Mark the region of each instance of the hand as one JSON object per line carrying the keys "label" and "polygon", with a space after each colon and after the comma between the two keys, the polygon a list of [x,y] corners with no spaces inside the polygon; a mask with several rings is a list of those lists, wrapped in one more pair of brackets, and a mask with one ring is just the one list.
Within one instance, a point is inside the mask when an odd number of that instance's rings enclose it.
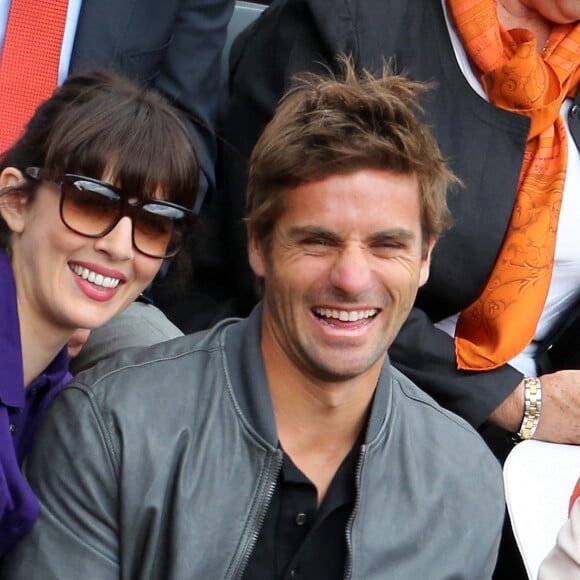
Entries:
{"label": "hand", "polygon": [[[572,370],[565,370],[540,376],[542,386],[542,409],[538,427],[533,438],[540,440],[551,442],[574,444],[580,444],[580,371]],[[489,420],[503,429],[516,433],[519,429],[523,418],[524,400],[523,380],[505,401],[490,415]]]}
{"label": "hand", "polygon": [[580,371],[572,370],[565,370],[540,377],[542,384],[542,411],[537,431],[534,438],[539,440],[564,443],[580,444]]}
{"label": "hand", "polygon": [[77,329],[70,338],[67,344],[68,350],[69,359],[76,357],[79,353],[88,340],[91,331],[88,329]]}

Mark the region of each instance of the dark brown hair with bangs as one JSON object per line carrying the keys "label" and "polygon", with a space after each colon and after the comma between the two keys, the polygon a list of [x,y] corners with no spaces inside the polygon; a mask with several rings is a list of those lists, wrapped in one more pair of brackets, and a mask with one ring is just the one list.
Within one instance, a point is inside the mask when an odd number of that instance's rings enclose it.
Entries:
{"label": "dark brown hair with bangs", "polygon": [[[194,204],[199,182],[199,165],[189,134],[178,113],[162,95],[153,89],[141,86],[112,72],[101,70],[70,76],[56,92],[36,110],[23,135],[0,159],[0,172],[9,166],[23,170],[32,166],[44,168],[50,178],[59,181],[66,172],[111,181],[127,196],[144,200],[158,198],[192,208]],[[18,189],[31,200],[37,184],[27,179]],[[10,231],[0,218],[0,247],[7,248]]]}

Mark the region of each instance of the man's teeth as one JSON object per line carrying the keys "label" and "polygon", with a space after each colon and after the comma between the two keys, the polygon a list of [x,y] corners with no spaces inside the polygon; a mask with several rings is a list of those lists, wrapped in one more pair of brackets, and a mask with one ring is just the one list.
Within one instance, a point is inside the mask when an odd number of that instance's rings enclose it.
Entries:
{"label": "man's teeth", "polygon": [[372,317],[377,313],[377,309],[371,309],[356,311],[339,310],[318,308],[313,311],[320,317],[336,319],[343,322],[354,322]]}
{"label": "man's teeth", "polygon": [[77,265],[70,265],[71,269],[74,273],[93,284],[106,288],[112,289],[117,287],[120,283],[120,279],[116,278],[108,277],[104,276],[81,266]]}

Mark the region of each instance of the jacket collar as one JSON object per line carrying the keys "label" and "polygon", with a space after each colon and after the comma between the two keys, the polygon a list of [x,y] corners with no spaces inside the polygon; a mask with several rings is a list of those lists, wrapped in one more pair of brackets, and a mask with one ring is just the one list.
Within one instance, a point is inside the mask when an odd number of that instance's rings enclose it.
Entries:
{"label": "jacket collar", "polygon": [[239,404],[243,415],[249,420],[250,426],[256,430],[258,435],[272,448],[276,448],[278,444],[278,438],[273,409],[261,351],[261,330],[262,304],[258,303],[248,318],[240,320],[237,324],[226,327],[225,338],[226,369],[229,374],[229,382],[233,390],[236,400]]}
{"label": "jacket collar", "polygon": [[[226,359],[225,367],[236,400],[240,406],[242,413],[248,420],[251,426],[270,447],[277,448],[278,438],[271,399],[260,344],[261,335],[262,303],[258,303],[248,318],[226,327],[224,336]],[[393,392],[393,378],[388,356],[382,369],[373,399],[365,438],[365,442],[370,443],[387,428],[387,420],[391,413]]]}

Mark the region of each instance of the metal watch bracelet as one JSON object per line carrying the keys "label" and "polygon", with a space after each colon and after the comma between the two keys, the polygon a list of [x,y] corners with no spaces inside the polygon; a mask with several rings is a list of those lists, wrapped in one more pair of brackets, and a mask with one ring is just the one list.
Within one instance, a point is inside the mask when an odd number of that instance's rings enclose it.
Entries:
{"label": "metal watch bracelet", "polygon": [[522,422],[519,430],[516,436],[521,440],[525,440],[533,437],[537,429],[541,415],[542,403],[542,387],[540,379],[536,377],[524,377],[524,413]]}

